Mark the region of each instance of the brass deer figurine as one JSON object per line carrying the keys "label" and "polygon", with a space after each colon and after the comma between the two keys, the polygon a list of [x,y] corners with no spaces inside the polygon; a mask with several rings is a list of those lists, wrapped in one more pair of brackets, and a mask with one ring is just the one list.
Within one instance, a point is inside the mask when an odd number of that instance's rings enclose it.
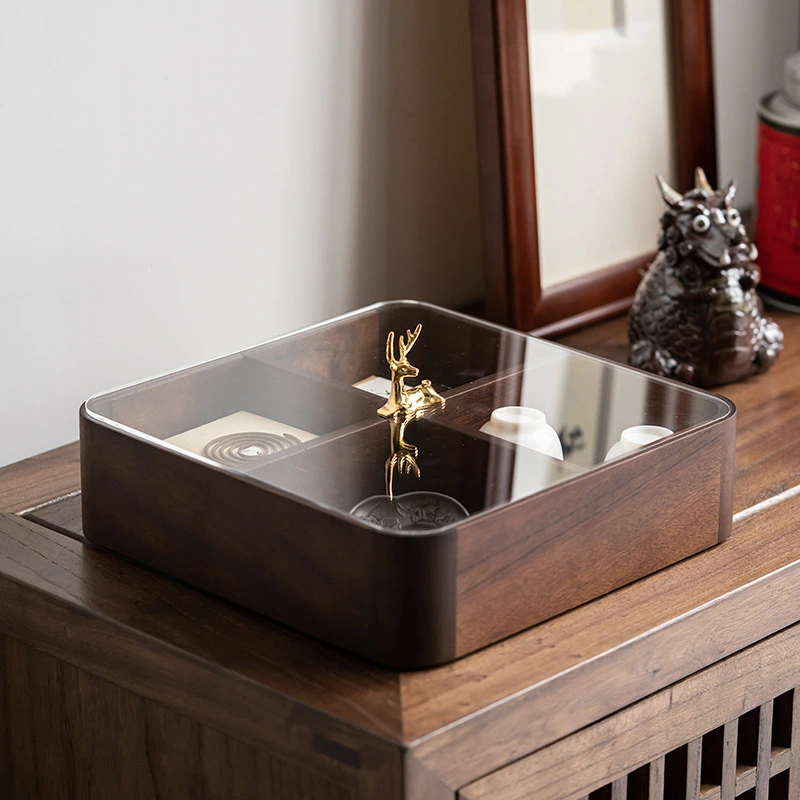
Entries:
{"label": "brass deer figurine", "polygon": [[384,418],[413,417],[434,406],[445,404],[445,400],[433,388],[429,380],[422,380],[419,386],[405,388],[404,379],[417,377],[420,371],[409,363],[407,356],[419,337],[422,327],[421,323],[416,326],[413,334],[408,330],[406,331],[407,341],[400,334],[399,341],[399,358],[394,358],[394,331],[388,334],[386,346],[386,356],[391,372],[391,388],[389,397],[385,405],[378,409],[378,414]]}

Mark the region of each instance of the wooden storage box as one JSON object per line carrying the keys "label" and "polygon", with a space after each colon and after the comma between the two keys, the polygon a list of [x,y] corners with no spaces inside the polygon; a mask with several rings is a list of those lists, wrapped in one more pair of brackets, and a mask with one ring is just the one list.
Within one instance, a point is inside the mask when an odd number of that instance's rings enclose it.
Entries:
{"label": "wooden storage box", "polygon": [[[92,397],[80,408],[84,533],[90,541],[379,663],[402,668],[431,666],[459,657],[696,553],[727,537],[731,528],[735,409],[727,400],[433,306],[407,301],[379,304],[230,356]],[[450,498],[469,514],[449,523],[424,522],[417,531],[386,528],[349,513],[364,500],[386,494],[385,467],[391,449],[392,423],[376,415],[386,398],[353,385],[369,377],[390,377],[385,355],[387,332],[412,330],[420,322],[424,329],[408,359],[446,400],[445,406],[407,424],[404,440],[417,447],[419,474],[394,474],[393,487],[397,501],[417,491]],[[544,411],[566,447],[563,461],[479,431],[500,406],[530,406]],[[666,426],[676,433],[613,461],[603,460],[623,429],[642,424]],[[276,424],[290,433],[270,455],[269,430],[248,441],[254,427]]]}

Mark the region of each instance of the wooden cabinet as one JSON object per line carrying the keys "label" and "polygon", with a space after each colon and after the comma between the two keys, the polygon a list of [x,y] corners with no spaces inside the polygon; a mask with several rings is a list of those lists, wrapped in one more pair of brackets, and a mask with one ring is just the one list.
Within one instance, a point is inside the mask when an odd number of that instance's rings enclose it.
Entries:
{"label": "wooden cabinet", "polygon": [[[780,314],[788,347],[771,373],[723,390],[739,406],[733,532],[729,541],[445,666],[407,672],[381,668],[84,543],[80,527],[77,449],[73,445],[0,470],[0,696],[0,798],[214,798],[480,800],[596,798],[800,798],[800,471],[800,319]],[[570,336],[565,342],[611,358],[624,356],[624,323],[613,321]]]}

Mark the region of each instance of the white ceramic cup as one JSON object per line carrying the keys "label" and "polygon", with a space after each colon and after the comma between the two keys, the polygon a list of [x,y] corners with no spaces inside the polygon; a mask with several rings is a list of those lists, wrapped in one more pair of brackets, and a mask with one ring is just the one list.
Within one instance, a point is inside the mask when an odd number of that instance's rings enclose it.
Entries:
{"label": "white ceramic cup", "polygon": [[547,422],[544,413],[537,409],[521,406],[500,407],[493,411],[489,422],[481,427],[480,431],[534,450],[563,461],[563,449],[557,433]]}
{"label": "white ceramic cup", "polygon": [[671,429],[661,426],[647,425],[631,426],[623,431],[618,442],[612,446],[605,457],[605,461],[609,461],[636,450],[674,433]]}

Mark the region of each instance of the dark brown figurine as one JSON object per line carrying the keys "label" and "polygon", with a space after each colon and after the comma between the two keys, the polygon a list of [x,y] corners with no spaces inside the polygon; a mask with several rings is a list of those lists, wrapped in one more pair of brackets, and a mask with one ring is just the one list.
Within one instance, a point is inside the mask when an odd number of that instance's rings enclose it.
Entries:
{"label": "dark brown figurine", "polygon": [[756,263],[757,249],[749,240],[738,210],[734,207],[735,185],[732,180],[725,188],[713,191],[702,169],[697,168],[695,188],[682,195],[670,187],[660,175],[657,179],[663,199],[669,207],[661,219],[662,229],[658,252],[638,287],[629,316],[630,365],[701,387],[709,387],[738,380],[766,370],[774,363],[783,347],[783,333],[775,322],[764,316],[762,303],[755,290],[760,277]]}

